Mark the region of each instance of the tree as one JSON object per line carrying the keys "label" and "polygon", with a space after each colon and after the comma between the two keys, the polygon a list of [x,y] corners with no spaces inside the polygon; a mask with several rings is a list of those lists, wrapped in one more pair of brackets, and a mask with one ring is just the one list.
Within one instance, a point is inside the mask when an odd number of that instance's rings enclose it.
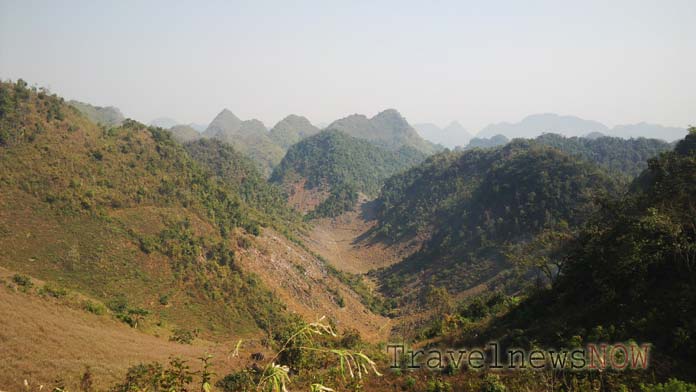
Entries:
{"label": "tree", "polygon": [[568,261],[568,254],[565,250],[574,237],[574,236],[567,223],[563,221],[556,227],[544,230],[527,243],[511,246],[506,255],[510,260],[519,265],[536,268],[542,272],[552,287],[556,284],[559,275],[563,273],[565,267]]}

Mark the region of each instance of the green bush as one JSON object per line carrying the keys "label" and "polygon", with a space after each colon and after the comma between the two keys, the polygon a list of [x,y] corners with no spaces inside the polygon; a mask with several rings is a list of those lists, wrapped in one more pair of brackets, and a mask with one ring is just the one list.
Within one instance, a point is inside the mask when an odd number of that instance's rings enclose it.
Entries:
{"label": "green bush", "polygon": [[405,388],[409,390],[413,390],[415,387],[416,383],[416,379],[411,376],[407,376],[405,379],[405,383],[404,384]]}
{"label": "green bush", "polygon": [[93,314],[97,315],[101,315],[105,314],[107,310],[105,306],[103,304],[95,302],[89,300],[85,300],[82,304],[83,309]]}
{"label": "green bush", "polygon": [[506,386],[502,383],[498,375],[490,374],[485,376],[484,382],[481,388],[481,392],[506,392],[507,390]]}
{"label": "green bush", "polygon": [[218,381],[215,385],[219,388],[224,392],[247,392],[254,391],[256,388],[254,384],[254,379],[249,371],[243,369],[243,371],[232,373],[227,375],[222,379]]}
{"label": "green bush", "polygon": [[450,383],[440,380],[432,380],[428,382],[427,387],[427,392],[448,392],[452,391],[452,387]]}
{"label": "green bush", "polygon": [[128,300],[123,295],[119,295],[107,303],[108,308],[115,313],[124,313],[128,308]]}
{"label": "green bush", "polygon": [[646,385],[641,385],[641,391],[644,392],[696,392],[696,384],[692,384],[682,381],[675,379],[669,379],[668,381],[662,384]]}
{"label": "green bush", "polygon": [[183,329],[175,329],[172,335],[168,340],[176,342],[183,344],[192,344],[193,340],[200,334],[198,329],[191,330]]}
{"label": "green bush", "polygon": [[31,278],[25,275],[17,274],[16,274],[12,277],[12,281],[19,286],[25,289],[29,289],[33,287],[33,283],[31,280]]}
{"label": "green bush", "polygon": [[141,250],[142,251],[147,254],[149,254],[157,250],[158,246],[156,239],[153,238],[148,236],[144,236],[144,237],[139,238],[139,246]]}
{"label": "green bush", "polygon": [[64,288],[55,285],[51,283],[47,283],[40,289],[40,294],[50,296],[56,298],[63,298],[68,294],[68,290]]}

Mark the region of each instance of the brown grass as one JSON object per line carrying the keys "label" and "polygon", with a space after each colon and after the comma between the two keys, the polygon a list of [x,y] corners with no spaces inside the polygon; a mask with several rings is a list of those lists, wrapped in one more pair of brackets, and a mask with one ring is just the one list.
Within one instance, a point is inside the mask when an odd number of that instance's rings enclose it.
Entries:
{"label": "brown grass", "polygon": [[[314,321],[324,315],[334,320],[340,331],[349,328],[357,329],[363,338],[373,342],[382,341],[389,335],[391,322],[387,318],[374,314],[361,303],[358,295],[347,286],[329,274],[323,263],[299,246],[290,242],[279,234],[269,229],[265,229],[262,235],[256,239],[255,246],[246,251],[241,259],[244,269],[251,271],[260,276],[277,297],[283,301],[291,312],[298,314],[308,321]],[[330,290],[337,291],[344,300],[344,307],[339,306],[334,295]]]}
{"label": "brown grass", "polygon": [[314,226],[309,235],[305,240],[310,249],[316,253],[321,255],[335,267],[340,270],[352,273],[366,273],[371,270],[388,266],[397,263],[416,251],[420,248],[422,242],[417,239],[411,241],[393,244],[388,244],[369,234],[369,231],[378,223],[374,219],[374,205],[362,197],[354,211],[347,212],[335,218],[325,218],[314,220]]}
{"label": "brown grass", "polygon": [[305,188],[306,183],[306,179],[302,179],[294,183],[283,185],[288,195],[288,205],[301,213],[305,214],[311,211],[328,198],[329,194],[327,187],[308,189]]}
{"label": "brown grass", "polygon": [[4,285],[0,289],[0,368],[0,390],[21,390],[25,378],[33,386],[43,385],[47,388],[63,383],[71,390],[78,390],[79,380],[87,365],[95,377],[96,387],[105,388],[122,379],[129,367],[139,363],[156,361],[167,362],[170,356],[176,356],[189,360],[194,367],[198,367],[197,358],[207,353],[214,355],[215,370],[221,376],[243,366],[248,354],[241,358],[229,358],[228,354],[235,342],[219,344],[198,340],[192,345],[183,345],[140,332],[106,315],[100,316],[67,307],[52,300],[29,293],[18,292]]}

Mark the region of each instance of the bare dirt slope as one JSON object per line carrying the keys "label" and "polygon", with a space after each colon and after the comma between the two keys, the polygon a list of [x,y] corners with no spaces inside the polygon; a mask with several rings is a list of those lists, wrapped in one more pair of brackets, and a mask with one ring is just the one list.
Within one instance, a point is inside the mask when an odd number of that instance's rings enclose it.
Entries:
{"label": "bare dirt slope", "polygon": [[324,263],[306,250],[270,229],[265,229],[261,236],[255,239],[255,245],[243,252],[240,262],[244,269],[259,275],[267,286],[286,304],[289,310],[302,316],[305,320],[312,321],[324,316],[334,320],[339,331],[350,328],[358,330],[364,339],[373,342],[385,339],[389,331],[390,320],[371,312],[361,303],[358,295],[349,287],[330,274]]}
{"label": "bare dirt slope", "polygon": [[328,198],[329,194],[328,190],[328,186],[319,187],[310,189],[306,188],[306,179],[302,179],[293,183],[285,184],[284,188],[288,196],[288,205],[301,213],[305,214],[311,211]]}
{"label": "bare dirt slope", "polygon": [[365,197],[363,196],[354,210],[345,213],[335,218],[325,218],[313,220],[313,228],[305,240],[311,250],[321,255],[335,267],[340,270],[353,273],[365,273],[373,269],[385,267],[396,263],[419,249],[422,244],[418,239],[402,243],[386,243],[375,236],[371,231],[377,223],[375,219],[374,202],[367,201]]}

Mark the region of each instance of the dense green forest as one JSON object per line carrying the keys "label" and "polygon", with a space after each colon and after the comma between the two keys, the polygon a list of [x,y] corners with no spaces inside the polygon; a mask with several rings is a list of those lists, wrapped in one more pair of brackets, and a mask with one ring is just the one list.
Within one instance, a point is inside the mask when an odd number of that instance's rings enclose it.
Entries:
{"label": "dense green forest", "polygon": [[604,136],[596,138],[572,137],[568,138],[557,134],[548,133],[537,137],[534,141],[541,144],[547,145],[597,164],[615,175],[622,175],[630,180],[647,168],[647,161],[663,152],[673,148],[670,144],[661,140],[655,139],[638,138],[626,139],[615,137],[608,137]]}
{"label": "dense green forest", "polygon": [[383,181],[388,177],[420,162],[426,158],[424,154],[410,147],[403,147],[395,151],[387,150],[376,146],[366,140],[358,139],[339,131],[332,130],[322,132],[306,139],[292,146],[271,176],[271,181],[277,183],[293,183],[306,178],[305,188],[326,188],[331,194],[326,205],[319,208],[316,214],[327,215],[334,215],[353,205],[348,202],[357,198],[357,191],[373,197],[378,193]]}
{"label": "dense green forest", "polygon": [[538,236],[550,232],[569,233],[581,225],[597,207],[596,200],[599,195],[619,193],[620,189],[612,178],[596,166],[563,153],[555,149],[524,140],[516,140],[503,147],[485,150],[475,149],[463,152],[449,152],[435,155],[419,166],[387,180],[379,196],[378,231],[391,241],[398,241],[421,235],[429,237],[420,251],[400,263],[378,273],[384,283],[384,291],[393,296],[404,294],[417,295],[416,289],[424,282],[446,287],[455,292],[461,291],[488,280],[511,267],[507,254],[513,245],[532,240]]}
{"label": "dense green forest", "polygon": [[268,225],[272,225],[278,228],[290,225],[294,227],[300,222],[299,214],[288,207],[286,201],[286,196],[278,186],[267,182],[263,175],[252,160],[237,151],[230,145],[214,139],[203,139],[183,145],[185,149],[193,159],[216,175],[222,182],[239,194],[243,201],[255,210],[259,220]]}
{"label": "dense green forest", "polygon": [[[630,192],[620,199],[606,202],[602,207],[574,237],[559,248],[555,256],[566,264],[553,285],[537,287],[527,299],[507,313],[493,319],[483,334],[478,334],[482,340],[504,337],[503,344],[521,347],[544,344],[560,347],[573,347],[589,342],[620,342],[624,341],[651,342],[654,352],[654,372],[658,377],[677,376],[692,380],[696,370],[696,339],[692,333],[696,327],[696,302],[693,291],[696,280],[696,221],[696,128],[692,128],[689,135],[677,144],[675,149],[648,161],[648,167],[633,184]],[[471,333],[463,332],[458,339],[469,340],[474,339]]]}

